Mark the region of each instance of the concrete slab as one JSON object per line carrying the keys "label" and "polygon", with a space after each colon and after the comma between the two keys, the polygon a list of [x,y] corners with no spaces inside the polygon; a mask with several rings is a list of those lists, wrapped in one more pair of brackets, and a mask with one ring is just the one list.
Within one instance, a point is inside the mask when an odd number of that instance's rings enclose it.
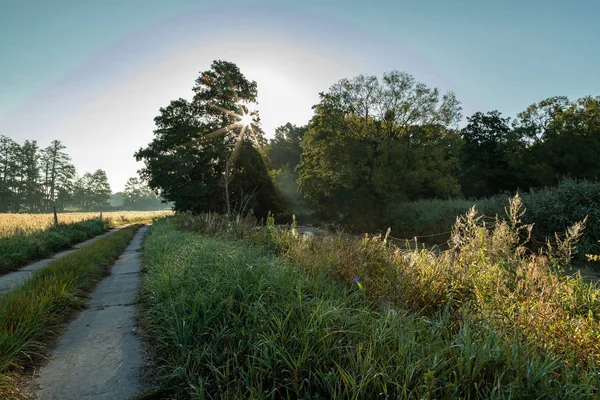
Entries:
{"label": "concrete slab", "polygon": [[137,292],[138,294],[139,278],[138,274],[122,274],[118,275],[112,275],[100,283],[94,292],[90,301],[90,307],[104,307],[122,305],[130,305],[136,302]]}
{"label": "concrete slab", "polygon": [[54,261],[56,260],[52,259],[44,259],[28,265],[25,267],[19,270],[18,272],[23,271],[36,271],[45,268],[49,264]]}
{"label": "concrete slab", "polygon": [[105,400],[130,399],[140,390],[139,370],[141,366],[141,345],[135,334],[135,306],[124,306],[84,311],[69,327],[60,342],[47,366],[43,367],[36,382],[39,386],[38,400],[83,400],[88,399]]}
{"label": "concrete slab", "polygon": [[141,269],[141,262],[139,258],[139,253],[135,252],[130,252],[122,255],[114,266],[112,270],[112,274],[122,274],[139,273]]}
{"label": "concrete slab", "polygon": [[33,275],[34,271],[19,271],[3,276],[4,279],[0,280],[0,293],[7,293],[15,287],[19,286],[23,283],[30,277]]}
{"label": "concrete slab", "polygon": [[[135,306],[139,285],[138,267],[141,243],[147,226],[138,230],[128,248],[128,252],[115,263],[112,274],[100,283],[92,295],[90,303],[91,309],[82,312],[77,319],[70,323],[47,365],[42,368],[35,382],[39,388],[37,395],[39,400],[62,399],[86,399],[112,400],[129,399],[138,393],[142,387],[140,377],[141,370],[144,365],[141,343],[136,335]],[[133,271],[128,273],[114,271]]]}

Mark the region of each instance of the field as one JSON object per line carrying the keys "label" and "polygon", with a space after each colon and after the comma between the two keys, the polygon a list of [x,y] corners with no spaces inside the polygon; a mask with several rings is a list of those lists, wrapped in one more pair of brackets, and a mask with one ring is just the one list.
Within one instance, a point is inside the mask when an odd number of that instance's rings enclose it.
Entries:
{"label": "field", "polygon": [[153,219],[160,218],[172,214],[172,212],[110,212],[102,214],[102,221],[98,220],[100,213],[72,213],[58,214],[59,225],[54,227],[52,214],[0,214],[0,275],[17,269],[33,261],[47,257],[56,252],[66,249],[75,244],[106,232],[109,228],[136,223],[151,223]]}
{"label": "field", "polygon": [[[28,234],[45,230],[54,224],[54,219],[53,214],[0,214],[0,237],[7,237],[19,234]],[[120,212],[106,212],[102,213],[102,218],[111,226],[117,226],[129,223],[133,223],[152,220],[152,218],[165,216],[174,214],[170,211],[122,211]],[[70,224],[87,220],[99,218],[100,212],[84,212],[82,213],[62,213],[58,214],[58,218],[59,224]]]}
{"label": "field", "polygon": [[272,218],[261,229],[250,219],[230,219],[219,215],[181,216],[155,223],[145,241],[143,256],[146,269],[142,291],[142,317],[155,357],[156,387],[146,393],[146,398],[473,398],[599,398],[600,382],[597,366],[600,361],[600,290],[577,276],[564,275],[582,226],[557,239],[556,246],[534,253],[523,246],[531,227],[520,221],[522,206],[518,198],[511,201],[506,219],[489,229],[473,211],[461,217],[453,228],[448,250],[432,252],[422,249],[403,249],[389,245],[386,236],[355,238],[341,235],[319,238],[299,236],[295,229],[277,229]]}

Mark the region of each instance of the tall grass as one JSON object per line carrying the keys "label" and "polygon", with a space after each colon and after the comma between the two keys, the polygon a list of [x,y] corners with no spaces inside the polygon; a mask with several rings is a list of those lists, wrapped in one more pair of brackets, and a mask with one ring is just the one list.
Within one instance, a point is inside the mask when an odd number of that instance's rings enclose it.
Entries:
{"label": "tall grass", "polygon": [[[527,211],[523,218],[525,223],[534,224],[533,238],[537,244],[543,244],[548,236],[553,237],[555,232],[563,232],[571,225],[587,218],[585,230],[577,245],[581,254],[600,250],[596,240],[600,237],[600,182],[580,181],[565,179],[557,186],[519,194]],[[475,206],[478,211],[489,218],[488,222],[493,223],[496,215],[504,219],[509,195],[498,195],[487,199],[475,200],[458,199],[442,200],[423,200],[407,203],[396,204],[385,211],[384,224],[392,228],[392,236],[411,239],[415,236],[424,236],[421,240],[433,243],[443,243],[448,240],[449,234],[458,216],[466,214],[471,207]]]}
{"label": "tall grass", "polygon": [[54,339],[69,318],[73,316],[85,303],[86,295],[104,275],[125,248],[139,226],[131,226],[105,237],[90,245],[54,262],[44,269],[35,273],[33,277],[18,288],[0,296],[0,398],[3,398],[2,386],[4,382],[4,394],[8,395],[7,383],[11,375],[16,371],[47,354],[47,344]]}
{"label": "tall grass", "polygon": [[[593,339],[598,315],[596,291],[582,282],[563,280],[546,268],[556,268],[560,260],[554,256],[546,263],[529,264],[536,259],[522,253],[515,241],[519,236],[508,223],[495,234],[481,231],[474,215],[466,217],[454,232],[458,248],[439,256],[418,250],[407,254],[388,247],[382,237],[355,241],[338,236],[322,239],[298,237],[296,232],[275,229],[272,219],[267,227],[256,232],[249,221],[220,219],[214,216],[181,216],[178,221],[160,221],[152,227],[144,244],[143,319],[154,348],[160,373],[157,389],[147,393],[147,398],[314,398],[597,398],[599,385]],[[548,333],[527,330],[526,318],[539,315],[539,311],[551,311],[565,324],[579,322],[574,346],[563,346],[557,342],[542,342]],[[510,320],[494,322],[500,312],[514,315]],[[526,287],[521,274],[529,272],[528,278],[537,278]],[[538,328],[544,327],[538,319],[528,323]],[[561,328],[558,319],[548,323]],[[565,251],[572,244],[561,242]],[[179,230],[201,230],[202,234]],[[535,308],[521,310],[526,304]]]}

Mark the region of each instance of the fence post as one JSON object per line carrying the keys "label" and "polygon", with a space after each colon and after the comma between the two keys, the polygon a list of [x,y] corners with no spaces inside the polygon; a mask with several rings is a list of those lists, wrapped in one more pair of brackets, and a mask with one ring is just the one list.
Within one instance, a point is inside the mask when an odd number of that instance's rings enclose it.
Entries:
{"label": "fence post", "polygon": [[56,206],[53,206],[54,220],[54,225],[57,226],[58,224],[58,219],[56,210]]}

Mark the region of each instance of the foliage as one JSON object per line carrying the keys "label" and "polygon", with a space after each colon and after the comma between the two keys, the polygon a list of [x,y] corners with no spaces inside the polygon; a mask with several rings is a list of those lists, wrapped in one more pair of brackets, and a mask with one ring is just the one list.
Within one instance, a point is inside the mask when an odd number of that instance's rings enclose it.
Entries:
{"label": "foliage", "polygon": [[84,211],[99,210],[107,210],[110,206],[109,201],[111,197],[111,191],[105,171],[99,169],[92,174],[90,173],[86,173],[74,183],[73,204],[80,209]]}
{"label": "foliage", "polygon": [[516,190],[521,182],[518,168],[523,165],[515,165],[514,155],[523,151],[525,145],[514,133],[510,127],[510,118],[503,118],[498,111],[493,111],[486,114],[479,112],[468,118],[468,125],[460,131],[463,142],[460,153],[461,169],[461,184],[462,192],[465,196],[477,198],[487,197],[503,191]]}
{"label": "foliage", "polygon": [[172,207],[172,204],[166,204],[160,196],[149,188],[148,184],[141,179],[136,177],[130,177],[125,185],[124,191],[121,193],[122,197],[122,204],[118,206],[123,209],[138,210],[163,210]]}
{"label": "foliage", "polygon": [[65,151],[66,147],[59,140],[53,140],[47,148],[43,149],[39,147],[36,141],[26,140],[21,146],[6,136],[0,135],[0,212],[51,212],[54,206],[60,211],[73,204],[75,195],[79,206],[86,210],[105,207],[106,190],[110,191],[105,172],[100,169],[93,174],[86,173],[83,177],[76,180],[76,174],[69,155]]}
{"label": "foliage", "polygon": [[[37,272],[20,287],[0,296],[0,383],[7,378],[8,374],[37,361],[48,354],[48,348],[68,320],[78,312],[85,303],[85,298],[129,243],[138,226],[132,226],[119,231],[52,263],[47,267]],[[0,384],[0,397],[4,398],[3,389]]]}
{"label": "foliage", "polygon": [[390,202],[413,199],[457,194],[459,189],[457,181],[453,176],[457,158],[456,149],[458,137],[450,128],[458,122],[461,108],[453,93],[440,95],[438,89],[431,89],[408,74],[395,71],[384,75],[381,84],[375,76],[359,76],[351,80],[342,80],[330,88],[329,92],[320,94],[320,101],[302,142],[302,160],[298,168],[300,189],[310,203],[322,216],[335,222],[353,223],[363,229],[373,229],[380,219],[379,210]]}
{"label": "foliage", "polygon": [[[564,179],[555,187],[550,187],[519,194],[527,211],[523,219],[526,223],[534,225],[533,231],[534,247],[544,244],[547,237],[553,238],[555,232],[564,232],[572,225],[587,218],[584,232],[578,244],[579,255],[592,251],[598,247],[595,243],[600,234],[600,183],[581,180]],[[416,236],[426,236],[449,233],[458,215],[464,214],[474,205],[483,215],[490,216],[485,220],[493,226],[495,215],[503,218],[508,195],[497,195],[486,199],[474,200],[457,199],[443,200],[422,200],[398,204],[387,210],[384,221],[387,226],[392,227],[393,236],[410,239]],[[449,235],[440,235],[421,239],[426,242],[442,243],[448,239]]]}
{"label": "foliage", "polygon": [[287,166],[292,172],[300,162],[302,150],[300,144],[308,128],[305,126],[298,127],[290,123],[284,125],[276,128],[274,138],[270,140],[266,153],[270,161],[273,169],[279,170]]}
{"label": "foliage", "polygon": [[[137,160],[146,163],[141,172],[142,176],[153,190],[160,190],[163,197],[169,201],[175,201],[175,210],[200,212],[207,211],[232,212],[233,208],[239,213],[251,208],[257,215],[266,215],[267,210],[277,208],[277,197],[260,148],[264,141],[256,123],[246,126],[240,122],[242,115],[248,113],[248,105],[255,103],[257,94],[256,82],[247,80],[235,64],[223,61],[213,61],[210,70],[201,73],[193,89],[195,95],[191,102],[184,99],[173,100],[170,105],[160,110],[160,115],[155,118],[156,129],[153,141],[145,148],[140,149],[135,155]],[[259,116],[255,111],[252,116],[256,122]]]}
{"label": "foliage", "polygon": [[[211,237],[176,230],[170,221],[154,224],[144,245],[143,320],[148,329],[161,376],[156,389],[147,393],[148,397],[201,398],[547,398],[595,398],[598,394],[598,382],[594,363],[600,353],[594,335],[598,333],[598,291],[575,280],[556,278],[545,266],[522,253],[518,244],[518,207],[514,204],[511,221],[491,232],[482,231],[474,215],[467,216],[455,228],[458,249],[439,255],[416,251],[407,254],[388,247],[382,239],[347,240],[340,237],[304,240],[293,231],[276,230],[271,221],[259,232],[248,229],[252,222],[240,220]],[[196,216],[186,229],[215,228],[222,216]],[[253,242],[228,240],[227,232],[234,233],[238,224]],[[274,247],[292,263],[276,256],[267,247]],[[179,223],[185,225],[188,217],[180,217]],[[539,318],[549,311],[552,318]]]}

